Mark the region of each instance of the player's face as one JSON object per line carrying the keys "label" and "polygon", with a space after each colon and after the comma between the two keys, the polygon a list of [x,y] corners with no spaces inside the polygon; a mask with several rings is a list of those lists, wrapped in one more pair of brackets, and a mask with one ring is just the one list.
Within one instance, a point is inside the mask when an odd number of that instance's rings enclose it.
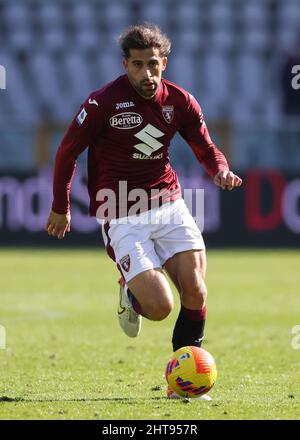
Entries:
{"label": "player's face", "polygon": [[129,79],[131,83],[140,95],[147,99],[152,98],[155,94],[160,83],[163,71],[165,70],[167,63],[167,57],[161,57],[158,48],[150,48],[146,49],[130,49],[130,58],[124,59],[123,63]]}

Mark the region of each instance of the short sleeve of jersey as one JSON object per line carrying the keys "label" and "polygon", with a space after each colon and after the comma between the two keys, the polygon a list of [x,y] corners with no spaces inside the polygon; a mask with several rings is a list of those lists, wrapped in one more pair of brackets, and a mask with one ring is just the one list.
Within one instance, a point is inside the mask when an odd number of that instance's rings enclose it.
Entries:
{"label": "short sleeve of jersey", "polygon": [[71,136],[79,143],[83,145],[88,145],[94,141],[98,136],[105,126],[106,122],[106,115],[105,108],[98,96],[91,94],[84,102],[81,106],[80,109],[73,119],[71,123],[68,131]]}

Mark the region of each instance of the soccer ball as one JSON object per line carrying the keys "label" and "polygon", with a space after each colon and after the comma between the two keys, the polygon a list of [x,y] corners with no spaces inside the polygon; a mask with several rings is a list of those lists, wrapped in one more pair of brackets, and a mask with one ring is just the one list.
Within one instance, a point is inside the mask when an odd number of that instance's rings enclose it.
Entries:
{"label": "soccer ball", "polygon": [[190,398],[196,398],[205,394],[212,388],[215,383],[217,375],[216,365],[212,355],[202,348],[191,346],[185,346],[174,352],[166,367],[165,374],[166,380],[173,391],[183,397]]}

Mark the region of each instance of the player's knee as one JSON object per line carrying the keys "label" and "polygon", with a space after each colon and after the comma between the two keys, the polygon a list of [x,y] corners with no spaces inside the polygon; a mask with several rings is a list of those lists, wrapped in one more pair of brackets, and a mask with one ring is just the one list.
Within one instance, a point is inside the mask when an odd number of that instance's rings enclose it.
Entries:
{"label": "player's knee", "polygon": [[151,320],[156,321],[160,321],[164,319],[169,315],[173,308],[173,299],[171,298],[167,298],[165,299],[153,302],[146,307],[146,316]]}
{"label": "player's knee", "polygon": [[205,305],[208,292],[207,289],[205,282],[202,278],[201,281],[197,285],[195,291],[195,300],[198,301],[199,301],[201,308]]}
{"label": "player's knee", "polygon": [[205,305],[208,292],[207,289],[205,282],[203,278],[201,278],[195,283],[184,290],[182,295],[185,301],[187,301],[194,306],[200,309]]}

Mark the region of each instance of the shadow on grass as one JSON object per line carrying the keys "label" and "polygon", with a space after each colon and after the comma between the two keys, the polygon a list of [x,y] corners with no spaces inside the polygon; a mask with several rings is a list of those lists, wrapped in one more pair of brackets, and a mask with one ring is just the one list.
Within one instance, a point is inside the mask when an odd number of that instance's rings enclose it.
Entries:
{"label": "shadow on grass", "polygon": [[0,396],[0,402],[11,403],[21,402],[26,403],[26,402],[31,403],[65,402],[118,402],[122,403],[131,404],[139,403],[143,400],[150,400],[161,401],[166,400],[166,397],[153,397],[148,399],[130,398],[108,398],[110,397],[104,398],[78,398],[68,399],[60,398],[62,399],[56,398],[35,399],[20,397],[16,397]]}

